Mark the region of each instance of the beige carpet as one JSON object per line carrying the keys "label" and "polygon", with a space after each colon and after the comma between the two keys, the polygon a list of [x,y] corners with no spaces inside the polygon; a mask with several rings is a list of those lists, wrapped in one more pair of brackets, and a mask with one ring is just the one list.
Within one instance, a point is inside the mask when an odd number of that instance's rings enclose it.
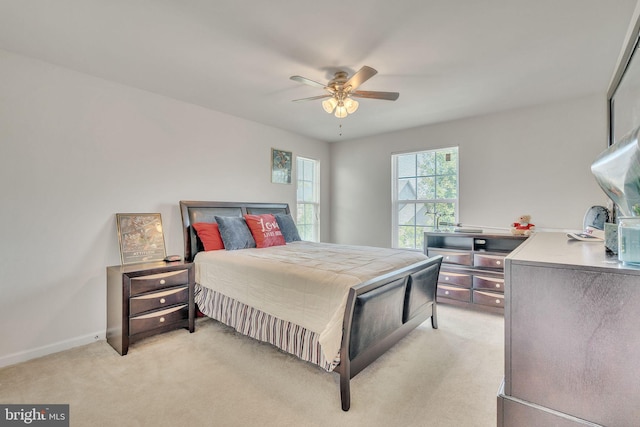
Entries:
{"label": "beige carpet", "polygon": [[352,401],[350,412],[343,412],[340,407],[338,375],[326,372],[266,345],[242,336],[210,319],[199,319],[195,334],[180,330],[150,338],[132,346],[127,356],[121,357],[104,341],[0,369],[0,403],[70,404],[70,426],[432,426],[496,426],[496,394],[503,376],[503,316],[439,305],[439,330],[432,330],[428,320],[351,381]]}

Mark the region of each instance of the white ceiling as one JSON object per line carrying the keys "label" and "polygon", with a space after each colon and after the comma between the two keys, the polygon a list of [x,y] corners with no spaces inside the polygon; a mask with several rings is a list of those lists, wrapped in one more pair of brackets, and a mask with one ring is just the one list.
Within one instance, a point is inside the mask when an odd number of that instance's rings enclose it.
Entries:
{"label": "white ceiling", "polygon": [[[329,0],[322,1],[294,0],[0,0],[0,48],[93,75],[325,141],[339,141],[593,93],[606,93],[637,0]],[[397,102],[363,99],[357,113],[341,120],[324,112],[319,101],[294,103],[290,100],[323,94],[322,90],[290,81],[290,75],[299,75],[325,83],[337,69],[353,73],[366,64],[378,70],[378,74],[361,86],[361,90],[400,91]]]}

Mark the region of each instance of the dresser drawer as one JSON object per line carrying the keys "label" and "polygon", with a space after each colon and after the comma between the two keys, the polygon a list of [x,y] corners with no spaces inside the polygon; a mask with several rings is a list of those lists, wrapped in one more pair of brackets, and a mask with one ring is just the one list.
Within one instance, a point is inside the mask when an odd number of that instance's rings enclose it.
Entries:
{"label": "dresser drawer", "polygon": [[139,333],[144,332],[180,321],[189,318],[189,313],[188,304],[183,305],[149,313],[130,318],[129,323],[129,332],[131,336]]}
{"label": "dresser drawer", "polygon": [[488,306],[499,307],[504,308],[504,295],[502,294],[492,292],[480,291],[473,290],[473,302],[477,304]]}
{"label": "dresser drawer", "polygon": [[438,297],[442,297],[467,302],[471,302],[471,290],[454,286],[438,285],[437,292]]}
{"label": "dresser drawer", "polygon": [[474,254],[473,265],[479,267],[489,267],[498,269],[503,270],[504,266],[504,262],[505,256],[501,255],[477,254],[478,253]]}
{"label": "dresser drawer", "polygon": [[460,252],[444,250],[436,249],[428,249],[428,256],[431,257],[437,255],[443,255],[443,262],[446,263],[465,265],[473,265],[473,258],[471,252],[466,252],[460,251]]}
{"label": "dresser drawer", "polygon": [[130,293],[132,296],[144,293],[179,285],[188,284],[189,279],[188,270],[181,270],[164,273],[142,276],[130,278]]}
{"label": "dresser drawer", "polygon": [[470,288],[472,284],[472,275],[470,274],[456,273],[444,271],[440,271],[438,282],[444,284],[450,284],[459,286],[467,288]]}
{"label": "dresser drawer", "polygon": [[483,276],[473,275],[473,288],[478,289],[493,290],[497,292],[503,292],[504,286],[504,280],[503,278]]}
{"label": "dresser drawer", "polygon": [[188,303],[189,293],[189,288],[187,286],[170,289],[158,292],[150,293],[130,298],[130,316],[134,316],[140,313],[182,303]]}

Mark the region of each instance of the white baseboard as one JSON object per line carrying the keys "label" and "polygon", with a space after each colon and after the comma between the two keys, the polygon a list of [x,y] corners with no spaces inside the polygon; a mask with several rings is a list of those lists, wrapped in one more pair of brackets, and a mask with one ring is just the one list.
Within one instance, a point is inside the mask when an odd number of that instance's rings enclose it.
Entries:
{"label": "white baseboard", "polygon": [[88,344],[101,340],[107,339],[105,331],[100,331],[94,333],[58,342],[44,346],[15,353],[3,356],[0,356],[0,368],[16,364],[40,357]]}

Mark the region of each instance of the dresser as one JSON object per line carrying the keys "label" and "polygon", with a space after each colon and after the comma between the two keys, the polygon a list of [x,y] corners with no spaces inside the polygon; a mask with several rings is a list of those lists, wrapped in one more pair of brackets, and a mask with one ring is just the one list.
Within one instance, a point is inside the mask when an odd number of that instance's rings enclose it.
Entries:
{"label": "dresser", "polygon": [[556,426],[560,427],[591,426],[640,426],[640,269],[622,265],[614,258],[607,256],[603,242],[569,241],[564,233],[535,233],[532,237],[509,255],[505,261],[505,378],[498,394],[498,425],[513,427]]}
{"label": "dresser", "polygon": [[424,238],[425,246],[424,251],[428,256],[443,255],[443,261],[438,282],[437,297],[438,302],[462,305],[500,313],[504,310],[504,258],[524,241],[526,237],[503,233],[469,233],[447,232],[426,232]]}
{"label": "dresser", "polygon": [[187,328],[191,333],[195,330],[194,277],[193,263],[161,262],[112,266],[107,268],[107,341],[120,355],[126,355],[131,344],[144,338],[178,328]]}

